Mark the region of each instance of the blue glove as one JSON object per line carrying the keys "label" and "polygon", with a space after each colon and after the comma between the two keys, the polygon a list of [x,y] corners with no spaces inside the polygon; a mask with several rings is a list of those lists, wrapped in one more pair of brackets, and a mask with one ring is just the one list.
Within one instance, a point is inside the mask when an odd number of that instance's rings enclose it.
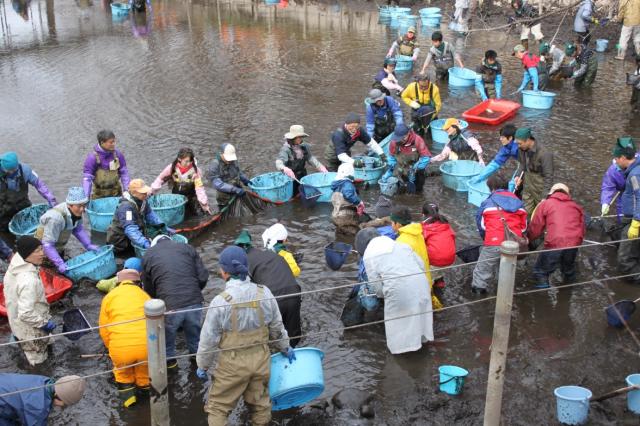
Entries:
{"label": "blue glove", "polygon": [[241,175],[240,178],[241,182],[245,185],[248,185],[250,183],[250,179],[246,178],[245,176]]}
{"label": "blue glove", "polygon": [[52,320],[48,320],[47,324],[43,325],[40,329],[47,333],[49,333],[54,330],[57,326]]}
{"label": "blue glove", "polygon": [[383,176],[382,175],[381,181],[386,182],[393,174],[393,170],[389,169],[388,169]]}
{"label": "blue glove", "polygon": [[497,162],[493,161],[491,161],[481,172],[480,174],[474,177],[470,180],[470,183],[474,184],[485,180],[494,173],[498,170],[499,170],[500,166]]}
{"label": "blue glove", "polygon": [[91,251],[95,251],[94,252],[99,250],[100,248],[100,247],[94,244],[90,244],[87,248],[87,250]]}
{"label": "blue glove", "polygon": [[501,99],[502,89],[502,83],[503,79],[502,78],[502,74],[497,74],[494,83],[496,95],[496,99]]}
{"label": "blue glove", "polygon": [[478,76],[475,80],[475,87],[479,94],[480,94],[482,101],[484,101],[488,99],[486,92],[484,88],[484,83],[482,77]]}
{"label": "blue glove", "polygon": [[286,351],[281,352],[288,358],[290,364],[293,363],[294,360],[296,360],[296,358],[294,350],[292,347],[288,347],[286,350]]}
{"label": "blue glove", "polygon": [[511,179],[508,184],[508,191],[510,192],[514,192],[515,190],[515,185],[516,187],[515,180],[513,179]]}
{"label": "blue glove", "polygon": [[242,188],[238,187],[234,187],[234,191],[236,195],[240,196],[244,196],[245,194],[245,190]]}
{"label": "blue glove", "polygon": [[538,69],[536,68],[529,68],[528,71],[532,81],[534,91],[538,91],[539,90],[539,86]]}
{"label": "blue glove", "polygon": [[198,378],[199,378],[206,381],[208,378],[207,371],[200,368],[197,368],[196,374]]}

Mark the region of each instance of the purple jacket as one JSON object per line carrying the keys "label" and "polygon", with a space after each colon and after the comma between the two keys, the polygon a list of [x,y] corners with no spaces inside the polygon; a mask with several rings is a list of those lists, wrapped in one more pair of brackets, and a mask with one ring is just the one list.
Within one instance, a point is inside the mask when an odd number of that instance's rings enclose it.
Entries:
{"label": "purple jacket", "polygon": [[[607,170],[602,181],[600,204],[610,204],[617,192],[622,192],[625,187],[625,182],[624,171],[620,170],[613,161],[612,165]],[[622,203],[616,203],[617,214],[622,215]],[[636,158],[640,157],[640,154],[636,154]]]}
{"label": "purple jacket", "polygon": [[[114,155],[117,155],[120,164],[119,173],[121,184],[124,192],[128,189],[130,178],[124,156],[120,151],[116,150],[113,152],[106,151],[96,144],[93,151],[88,154],[84,164],[83,173],[83,188],[86,194],[91,196],[92,186],[98,167],[105,170],[109,170],[109,163],[114,159]],[[96,159],[96,152],[100,159],[100,165],[98,166]]]}

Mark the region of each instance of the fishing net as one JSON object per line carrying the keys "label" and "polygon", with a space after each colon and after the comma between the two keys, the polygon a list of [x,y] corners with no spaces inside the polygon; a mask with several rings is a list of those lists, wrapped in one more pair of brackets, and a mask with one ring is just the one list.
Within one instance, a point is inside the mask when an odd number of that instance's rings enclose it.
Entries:
{"label": "fishing net", "polygon": [[456,254],[464,263],[468,263],[477,261],[479,257],[480,253],[480,245],[476,245],[470,246],[457,251]]}
{"label": "fishing net", "polygon": [[[86,328],[90,328],[90,324],[80,309],[74,308],[67,311],[63,314],[63,332],[70,332],[77,331],[76,333],[65,335],[70,340],[74,341],[91,332]],[[83,331],[79,331],[77,330],[85,330]]]}
{"label": "fishing net", "polygon": [[624,322],[628,320],[634,312],[636,308],[636,304],[630,300],[622,300],[607,308],[606,311],[607,320],[608,324],[614,327],[620,328],[624,326]]}

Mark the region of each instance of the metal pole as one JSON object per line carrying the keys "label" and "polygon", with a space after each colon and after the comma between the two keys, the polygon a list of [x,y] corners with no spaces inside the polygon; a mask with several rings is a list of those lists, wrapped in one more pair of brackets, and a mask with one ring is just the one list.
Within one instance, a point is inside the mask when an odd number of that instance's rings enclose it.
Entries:
{"label": "metal pole", "polygon": [[156,299],[151,299],[144,303],[144,310],[146,319],[146,323],[148,354],[148,367],[150,379],[150,388],[151,426],[169,426],[170,419],[168,393],[165,338],[164,318],[165,308],[165,304],[162,300]]}
{"label": "metal pole", "polygon": [[508,347],[513,296],[517,256],[519,249],[518,243],[511,241],[504,241],[501,246],[501,253],[493,335],[491,346],[491,352],[484,417],[484,426],[496,426],[500,425],[502,397]]}

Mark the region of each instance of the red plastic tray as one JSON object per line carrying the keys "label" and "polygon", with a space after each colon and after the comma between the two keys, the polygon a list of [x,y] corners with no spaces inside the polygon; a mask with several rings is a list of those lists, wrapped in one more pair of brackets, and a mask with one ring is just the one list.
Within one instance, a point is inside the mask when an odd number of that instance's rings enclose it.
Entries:
{"label": "red plastic tray", "polygon": [[[469,122],[473,122],[491,125],[497,125],[513,117],[521,106],[519,103],[507,100],[499,99],[488,99],[463,112],[462,117]],[[488,114],[487,109],[490,109],[492,112]]]}
{"label": "red plastic tray", "polygon": [[[44,268],[40,268],[40,276],[45,289],[45,296],[48,302],[51,303],[58,300],[64,296],[67,291],[71,289],[73,283],[69,278]],[[3,290],[4,284],[0,283],[0,316],[7,316],[7,312],[5,303],[5,299]]]}

